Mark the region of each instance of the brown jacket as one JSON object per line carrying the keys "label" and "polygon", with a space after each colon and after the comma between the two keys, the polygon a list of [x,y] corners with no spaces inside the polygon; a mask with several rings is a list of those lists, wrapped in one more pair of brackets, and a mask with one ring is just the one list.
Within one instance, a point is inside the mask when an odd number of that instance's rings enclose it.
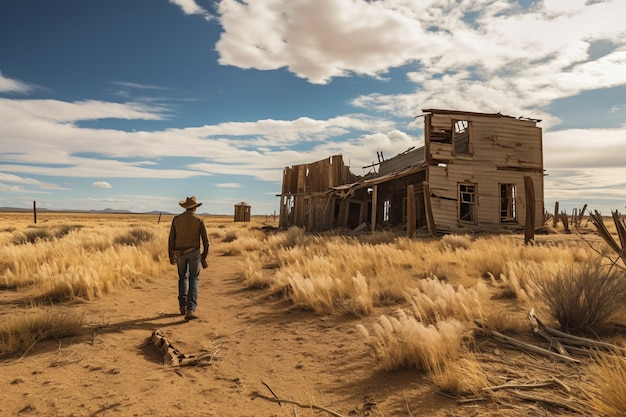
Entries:
{"label": "brown jacket", "polygon": [[193,211],[186,211],[174,217],[171,225],[168,242],[168,252],[171,259],[174,250],[181,250],[193,248],[200,248],[200,241],[202,241],[203,246],[202,259],[205,259],[208,255],[210,243],[207,234],[206,227],[202,219],[196,215]]}

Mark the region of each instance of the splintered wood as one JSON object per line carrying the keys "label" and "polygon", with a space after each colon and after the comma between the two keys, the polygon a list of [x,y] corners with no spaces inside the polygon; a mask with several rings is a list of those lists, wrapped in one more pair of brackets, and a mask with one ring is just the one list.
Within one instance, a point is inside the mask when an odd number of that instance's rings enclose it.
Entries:
{"label": "splintered wood", "polygon": [[163,330],[157,329],[152,334],[151,338],[153,343],[164,355],[164,364],[170,366],[176,367],[179,366],[202,365],[210,365],[217,354],[218,350],[217,348],[213,353],[204,353],[196,355],[183,354],[169,342],[165,336]]}

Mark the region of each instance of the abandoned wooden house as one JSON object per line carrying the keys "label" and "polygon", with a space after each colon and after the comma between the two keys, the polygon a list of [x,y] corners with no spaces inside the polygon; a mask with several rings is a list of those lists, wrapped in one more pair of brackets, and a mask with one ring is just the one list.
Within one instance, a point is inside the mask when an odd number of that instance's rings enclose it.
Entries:
{"label": "abandoned wooden house", "polygon": [[242,201],[234,205],[234,222],[250,222],[251,209],[250,205]]}
{"label": "abandoned wooden house", "polygon": [[459,233],[485,231],[522,230],[528,224],[533,228],[542,226],[544,209],[543,196],[544,176],[542,146],[542,129],[536,126],[539,120],[494,114],[446,110],[428,109],[424,111],[424,146],[412,149],[386,160],[379,155],[378,170],[363,176],[352,174],[340,154],[308,164],[291,166],[284,168],[280,208],[280,227],[300,226],[309,231],[327,230],[333,228],[362,228],[367,224],[369,229],[406,227],[410,234],[418,228],[432,234],[439,232]]}

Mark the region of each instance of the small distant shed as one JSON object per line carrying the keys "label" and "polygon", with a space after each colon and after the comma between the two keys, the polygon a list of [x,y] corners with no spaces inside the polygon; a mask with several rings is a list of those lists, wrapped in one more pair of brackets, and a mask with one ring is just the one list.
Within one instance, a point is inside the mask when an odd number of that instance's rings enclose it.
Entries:
{"label": "small distant shed", "polygon": [[251,206],[243,201],[239,203],[235,204],[234,211],[234,222],[250,222]]}

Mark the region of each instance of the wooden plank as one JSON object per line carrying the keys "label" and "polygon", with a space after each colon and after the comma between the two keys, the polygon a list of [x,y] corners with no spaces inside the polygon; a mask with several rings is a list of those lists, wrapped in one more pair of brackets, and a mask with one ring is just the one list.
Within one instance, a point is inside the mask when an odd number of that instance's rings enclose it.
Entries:
{"label": "wooden plank", "polygon": [[376,227],[377,209],[377,203],[378,185],[374,185],[373,187],[372,196],[372,203],[371,222],[371,226],[370,231],[374,232]]}
{"label": "wooden plank", "polygon": [[534,238],[535,234],[535,196],[533,182],[532,178],[529,176],[524,176],[524,181],[526,201],[526,212],[525,235],[525,244],[527,244]]}
{"label": "wooden plank", "polygon": [[407,213],[407,234],[408,238],[412,238],[415,236],[416,226],[416,211],[415,202],[414,185],[408,185],[407,188],[407,209],[406,207]]}
{"label": "wooden plank", "polygon": [[425,208],[427,224],[428,232],[431,236],[436,236],[436,229],[431,202],[431,196],[429,183],[425,180],[423,183],[423,191]]}

